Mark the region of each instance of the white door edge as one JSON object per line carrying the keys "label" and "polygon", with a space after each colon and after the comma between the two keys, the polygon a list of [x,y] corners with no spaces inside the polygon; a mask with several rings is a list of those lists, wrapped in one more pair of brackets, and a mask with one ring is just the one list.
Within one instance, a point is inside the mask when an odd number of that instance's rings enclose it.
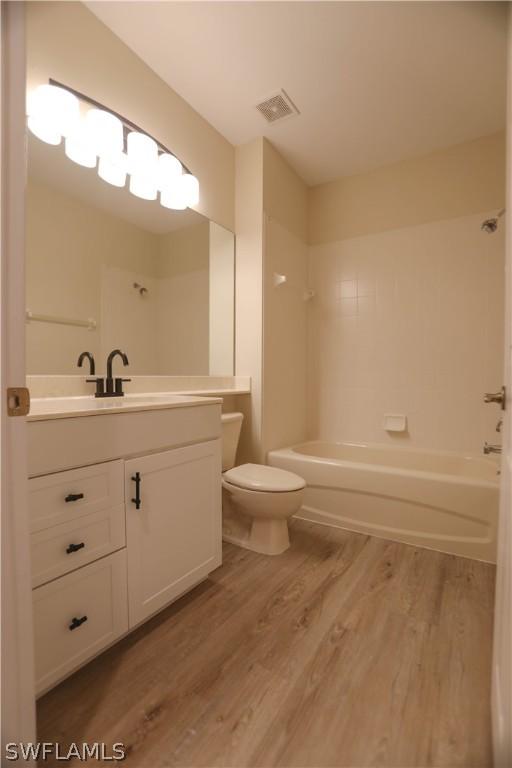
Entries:
{"label": "white door edge", "polygon": [[508,36],[507,138],[506,162],[507,166],[506,215],[503,223],[506,227],[505,284],[505,325],[504,378],[508,402],[503,421],[503,454],[501,468],[500,508],[498,534],[498,549],[494,627],[494,642],[492,672],[492,720],[494,764],[497,768],[507,768],[512,765],[512,519],[512,317],[512,109],[512,15],[509,11]]}
{"label": "white door edge", "polygon": [[0,347],[1,404],[0,415],[1,441],[0,447],[1,469],[0,491],[1,505],[1,615],[2,695],[1,707],[2,749],[8,742],[28,742],[35,740],[35,701],[31,591],[27,499],[27,470],[26,425],[24,417],[8,417],[6,413],[6,388],[25,385],[25,326],[24,317],[25,295],[24,263],[26,156],[25,121],[25,42],[24,3],[2,2],[0,6],[1,46],[0,54],[1,144],[1,198]]}

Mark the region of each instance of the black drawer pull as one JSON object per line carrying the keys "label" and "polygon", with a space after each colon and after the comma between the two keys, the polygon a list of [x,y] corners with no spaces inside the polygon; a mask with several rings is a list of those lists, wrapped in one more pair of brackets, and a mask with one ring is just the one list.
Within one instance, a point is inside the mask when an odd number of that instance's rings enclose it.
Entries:
{"label": "black drawer pull", "polygon": [[82,543],[76,544],[72,543],[67,547],[66,552],[68,554],[73,553],[85,547],[85,542],[80,542]]}
{"label": "black drawer pull", "polygon": [[137,510],[140,509],[141,503],[140,488],[141,480],[141,476],[139,472],[135,472],[137,473],[131,478],[135,483],[136,492],[135,493],[135,498],[130,499],[135,505]]}
{"label": "black drawer pull", "polygon": [[69,630],[71,631],[79,627],[89,619],[86,615],[80,618],[74,617],[71,622],[69,626]]}
{"label": "black drawer pull", "polygon": [[84,498],[84,494],[82,493],[69,493],[65,498],[65,502],[67,503],[76,501]]}

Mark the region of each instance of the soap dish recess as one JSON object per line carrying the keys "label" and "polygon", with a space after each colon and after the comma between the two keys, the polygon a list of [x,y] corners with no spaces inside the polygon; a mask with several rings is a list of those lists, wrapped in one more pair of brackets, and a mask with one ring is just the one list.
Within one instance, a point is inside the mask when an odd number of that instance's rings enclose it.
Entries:
{"label": "soap dish recess", "polygon": [[390,432],[403,432],[407,431],[407,419],[406,415],[402,414],[385,414],[384,419],[383,426],[385,431]]}

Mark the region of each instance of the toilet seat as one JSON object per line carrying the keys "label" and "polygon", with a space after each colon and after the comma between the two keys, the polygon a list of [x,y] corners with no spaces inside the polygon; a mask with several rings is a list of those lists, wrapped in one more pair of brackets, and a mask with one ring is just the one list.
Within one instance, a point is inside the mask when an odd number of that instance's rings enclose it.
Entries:
{"label": "toilet seat", "polygon": [[226,481],[231,484],[240,488],[255,491],[282,493],[300,490],[304,488],[306,484],[303,478],[289,471],[270,466],[248,463],[233,468],[225,472],[223,476]]}

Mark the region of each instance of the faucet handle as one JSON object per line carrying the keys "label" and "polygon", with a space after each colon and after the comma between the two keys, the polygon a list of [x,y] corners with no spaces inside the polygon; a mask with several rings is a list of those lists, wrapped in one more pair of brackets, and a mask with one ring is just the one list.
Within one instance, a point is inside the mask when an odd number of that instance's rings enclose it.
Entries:
{"label": "faucet handle", "polygon": [[89,378],[85,380],[88,383],[95,383],[96,385],[95,397],[103,397],[105,390],[105,384],[103,378]]}
{"label": "faucet handle", "polygon": [[116,377],[115,380],[115,394],[118,396],[124,396],[123,386],[122,385],[126,382],[130,382],[131,380],[130,378],[126,378]]}

